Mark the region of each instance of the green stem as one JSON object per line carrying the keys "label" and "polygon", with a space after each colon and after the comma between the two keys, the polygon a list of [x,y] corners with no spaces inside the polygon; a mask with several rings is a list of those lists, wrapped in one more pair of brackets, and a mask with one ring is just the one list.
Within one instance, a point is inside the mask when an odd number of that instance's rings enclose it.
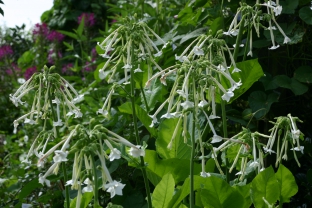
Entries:
{"label": "green stem", "polygon": [[94,208],[99,207],[98,194],[98,189],[97,172],[94,158],[95,157],[91,156],[91,160],[93,169],[93,174],[94,178],[93,183],[94,181]]}
{"label": "green stem", "polygon": [[[193,208],[195,204],[194,186],[194,165],[195,147],[195,134],[196,116],[196,107],[194,107],[193,112],[193,120],[191,136],[191,150],[190,167],[190,208]],[[196,91],[195,80],[193,77],[193,87],[194,103],[195,101],[195,93]]]}
{"label": "green stem", "polygon": [[[247,55],[248,51],[247,53],[249,46],[250,42],[249,44],[250,36],[250,30],[253,29],[249,27],[248,29],[247,40],[246,41],[244,53],[243,60],[244,62],[246,59]],[[236,47],[239,47],[237,44]]]}
{"label": "green stem", "polygon": [[[51,83],[48,83],[49,96],[49,100],[52,114],[53,121],[57,120],[57,115],[55,113],[52,103],[52,88],[50,88]],[[66,204],[66,208],[70,208],[70,203],[69,190],[69,186],[65,186],[65,196]],[[62,164],[62,169],[64,177],[64,182],[66,183],[68,181],[67,178],[66,165],[64,161]],[[56,129],[56,137],[58,137],[59,136],[57,127],[55,127]]]}
{"label": "green stem", "polygon": [[150,111],[147,101],[144,91],[143,86],[142,88],[142,84],[140,84],[140,88],[143,96],[143,98],[145,105],[147,113],[151,112]]}
{"label": "green stem", "polygon": [[236,40],[234,52],[233,57],[235,62],[236,62],[238,53],[239,51],[239,45],[240,45],[243,33],[245,21],[245,15],[242,15],[242,17],[240,25],[238,34]]}
{"label": "green stem", "polygon": [[[132,68],[130,71],[131,75],[130,79],[131,91],[131,100],[133,119],[135,134],[136,142],[139,146],[141,143],[139,136],[137,123],[137,119],[135,105],[135,87],[134,72]],[[148,180],[146,171],[145,166],[144,158],[141,155],[140,159],[140,163],[143,177],[146,191],[148,204],[148,208],[152,208],[152,202],[150,192],[149,182]],[[131,61],[135,60],[134,59],[134,47],[131,47]]]}
{"label": "green stem", "polygon": [[[221,103],[222,119],[223,133],[223,137],[226,138],[228,138],[227,127],[226,113],[225,106],[225,101],[221,99]],[[227,160],[225,156],[225,171],[227,182],[229,183],[230,180],[229,171],[227,167]],[[224,153],[226,154],[226,150]]]}

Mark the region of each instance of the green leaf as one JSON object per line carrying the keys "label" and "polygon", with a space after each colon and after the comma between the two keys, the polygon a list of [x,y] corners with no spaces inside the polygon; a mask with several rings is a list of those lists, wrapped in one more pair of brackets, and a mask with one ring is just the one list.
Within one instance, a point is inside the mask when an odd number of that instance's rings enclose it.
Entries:
{"label": "green leaf", "polygon": [[261,118],[266,115],[265,114],[269,112],[270,108],[273,103],[278,101],[279,95],[273,92],[268,95],[261,91],[253,91],[248,98],[248,101],[251,108],[254,113],[257,111],[258,111],[255,115],[255,116],[257,119]]}
{"label": "green leaf", "polygon": [[172,198],[173,196],[175,183],[173,177],[169,172],[168,174],[164,175],[162,179],[159,183],[155,188],[152,197],[152,203],[153,207],[162,208],[166,208],[169,202]]}
{"label": "green leaf", "polygon": [[295,195],[298,191],[298,187],[296,183],[295,179],[293,175],[284,165],[280,164],[279,167],[279,168],[275,175],[278,182],[280,186],[280,201],[281,203],[290,202],[290,198]]}
{"label": "green leaf", "polygon": [[219,17],[216,17],[218,18],[214,19],[210,27],[211,32],[212,30],[212,35],[214,35],[218,32],[217,31],[224,28],[224,20],[223,16]]}
{"label": "green leaf", "polygon": [[293,14],[295,13],[295,9],[296,9],[299,3],[299,0],[288,0],[284,1],[280,1],[280,5],[282,6],[282,13],[285,14]]}
{"label": "green leaf", "polygon": [[[234,92],[234,97],[232,97],[229,103],[230,103],[246,92],[253,84],[254,82],[258,81],[259,78],[263,76],[264,73],[263,73],[261,65],[259,64],[257,59],[251,59],[253,60],[249,60],[242,62],[236,63],[237,67],[242,71],[231,74],[232,78],[237,82],[241,80],[242,84],[238,90],[237,88]],[[231,87],[231,85],[226,78],[222,77],[222,85],[227,89]],[[219,92],[216,92],[216,102],[220,104],[221,96],[223,96],[219,94]],[[233,67],[229,70],[231,71],[234,69]]]}
{"label": "green leaf", "polygon": [[[223,180],[217,177],[212,176],[207,178],[200,177],[195,175],[194,178],[194,190],[201,189],[201,199],[202,203],[207,207],[211,207],[215,208],[220,207],[231,207],[235,208],[236,207],[240,208],[243,206],[244,202],[243,196],[236,190],[228,184]],[[190,193],[190,181],[188,177],[182,186],[176,193],[173,197],[168,206],[168,207],[172,208],[177,207],[182,200]],[[205,194],[202,194],[203,190]]]}
{"label": "green leaf", "polygon": [[[164,100],[164,95],[167,94],[167,91],[164,85],[158,80],[156,81],[154,81],[148,89],[144,89],[145,96],[150,110],[151,111],[154,109],[157,102],[163,102]],[[143,95],[141,95],[142,104],[144,102]],[[144,73],[145,75],[145,71],[144,69]]]}
{"label": "green leaf", "polygon": [[[165,160],[160,159],[155,150],[146,150],[145,161],[148,164],[146,168],[147,168],[147,172],[149,180],[156,186],[165,174],[169,173],[172,174],[176,184],[180,182],[185,180],[189,175],[189,159],[176,159],[178,158],[164,159]],[[201,165],[195,163],[194,166],[194,172],[199,175],[201,171]],[[210,166],[208,167],[210,168],[206,168],[206,171],[211,171]]]}
{"label": "green leaf", "polygon": [[67,47],[66,51],[70,51],[74,50],[74,49],[73,45],[70,44],[64,41],[63,40],[63,44]]}
{"label": "green leaf", "polygon": [[[87,192],[83,193],[81,198],[81,202],[79,206],[81,208],[86,208],[91,201],[93,197],[93,192]],[[77,197],[73,199],[70,204],[70,208],[76,208],[76,203]]]}
{"label": "green leaf", "polygon": [[19,199],[22,200],[27,197],[27,196],[31,194],[31,192],[37,188],[42,187],[42,184],[40,184],[37,178],[29,182],[22,188],[20,193],[19,194]]}
{"label": "green leaf", "polygon": [[255,177],[251,183],[251,195],[254,206],[257,207],[262,208],[267,207],[264,202],[263,198],[271,204],[275,203],[279,198],[280,191],[279,184],[275,176],[273,168],[270,166],[271,167],[267,168],[261,172]]}
{"label": "green leaf", "polygon": [[294,74],[294,78],[301,82],[307,83],[308,84],[312,83],[312,68],[309,66],[300,66],[299,68],[295,70]]}
{"label": "green leaf", "polygon": [[[185,159],[189,159],[190,157],[191,148],[189,144],[185,143],[184,144],[184,139],[182,136],[182,125],[178,125],[178,120],[181,118],[173,118],[169,119],[166,119],[162,121],[161,122],[158,129],[158,136],[156,142],[156,149],[159,154],[163,159],[174,158]],[[175,138],[173,140],[171,149],[168,149],[168,145],[170,142],[174,133],[176,127],[178,128],[177,131]]]}
{"label": "green leaf", "polygon": [[261,77],[259,81],[262,82],[263,85],[266,91],[268,90],[272,90],[278,88],[278,84],[276,82],[275,77],[272,77],[272,75],[268,73],[266,73],[265,76]]}
{"label": "green leaf", "polygon": [[243,186],[233,186],[233,188],[234,188],[242,195],[245,200],[245,202],[243,206],[241,207],[244,208],[248,208],[250,207],[252,203],[250,195],[250,188],[251,184],[247,184]]}
{"label": "green leaf", "polygon": [[[149,127],[152,122],[152,118],[146,113],[146,111],[139,106],[137,105],[135,105],[136,115],[137,117],[151,134],[154,138],[157,134],[157,133],[156,129]],[[132,104],[129,102],[127,102],[118,107],[119,111],[123,113],[132,114]]]}
{"label": "green leaf", "polygon": [[311,25],[312,25],[312,11],[309,6],[305,7],[304,7],[299,10],[299,16],[306,24]]}
{"label": "green leaf", "polygon": [[85,15],[83,15],[80,23],[77,30],[78,37],[81,37],[84,29],[85,17]]}
{"label": "green leaf", "polygon": [[66,31],[60,30],[57,31],[59,32],[70,37],[75,39],[78,40],[78,36],[74,33]]}
{"label": "green leaf", "polygon": [[305,93],[306,91],[307,93],[308,87],[306,85],[302,84],[295,79],[293,78],[289,78],[288,76],[284,75],[279,75],[275,77],[276,82],[278,85],[278,86],[292,90],[292,92],[296,95],[300,95]]}
{"label": "green leaf", "polygon": [[200,36],[201,34],[205,34],[207,32],[208,28],[209,27],[203,27],[205,28],[200,28],[193,31],[183,36],[184,37],[180,40],[180,44],[181,44],[190,39],[193,38]]}

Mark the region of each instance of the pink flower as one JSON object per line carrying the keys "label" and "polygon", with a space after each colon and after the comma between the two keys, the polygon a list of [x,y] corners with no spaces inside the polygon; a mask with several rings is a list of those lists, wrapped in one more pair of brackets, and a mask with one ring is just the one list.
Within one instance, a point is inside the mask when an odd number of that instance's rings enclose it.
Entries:
{"label": "pink flower", "polygon": [[80,24],[83,17],[84,17],[84,22],[85,26],[90,27],[94,25],[95,24],[95,20],[94,13],[82,13],[78,18],[78,23]]}
{"label": "pink flower", "polygon": [[46,36],[48,35],[49,31],[49,30],[46,23],[41,23],[43,24],[37,23],[34,28],[33,33],[33,34],[35,38],[39,36],[47,37]]}
{"label": "pink flower", "polygon": [[10,67],[6,70],[6,72],[8,75],[12,75],[14,73],[12,72],[14,69],[15,73],[19,74],[21,70],[15,63],[12,63]]}
{"label": "pink flower", "polygon": [[13,51],[10,45],[4,45],[0,47],[0,59],[4,58],[5,56],[13,54]]}
{"label": "pink flower", "polygon": [[74,67],[72,63],[70,63],[68,64],[63,65],[62,70],[62,74],[67,75],[73,75],[73,73],[71,69],[69,69]]}
{"label": "pink flower", "polygon": [[24,78],[27,80],[36,72],[37,72],[37,70],[36,66],[32,67],[31,67],[27,69],[26,70],[24,74]]}
{"label": "pink flower", "polygon": [[59,42],[63,40],[65,36],[62,34],[56,31],[50,31],[48,35],[47,34],[47,39],[52,42],[55,41]]}

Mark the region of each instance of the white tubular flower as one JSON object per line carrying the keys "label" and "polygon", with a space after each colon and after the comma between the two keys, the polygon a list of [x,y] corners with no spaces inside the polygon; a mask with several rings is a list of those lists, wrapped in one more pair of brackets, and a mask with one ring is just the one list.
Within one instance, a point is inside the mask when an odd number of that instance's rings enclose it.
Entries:
{"label": "white tubular flower", "polygon": [[274,6],[273,12],[274,10],[275,16],[276,16],[280,15],[282,11],[282,7],[283,6],[279,5],[275,7]]}
{"label": "white tubular flower", "polygon": [[110,154],[109,157],[110,161],[112,161],[116,159],[120,159],[121,157],[121,152],[116,148],[114,148],[108,140],[104,140],[104,141],[110,150]]}
{"label": "white tubular flower", "polygon": [[277,153],[271,149],[264,147],[263,148],[265,153],[269,153],[271,156],[271,153]]}
{"label": "white tubular flower", "polygon": [[140,157],[140,156],[144,157],[145,155],[145,151],[146,150],[142,149],[140,145],[136,145],[135,147],[131,147],[129,151],[129,154],[134,157]]}
{"label": "white tubular flower", "polygon": [[204,55],[204,51],[200,48],[201,47],[195,46],[193,50],[194,54],[198,56],[200,56]]}
{"label": "white tubular flower", "polygon": [[190,108],[193,108],[194,106],[194,102],[193,102],[186,100],[185,102],[181,103],[181,107],[182,106],[184,110],[186,110]]}
{"label": "white tubular flower", "polygon": [[105,188],[107,192],[110,192],[111,196],[112,199],[115,195],[121,195],[122,197],[122,190],[125,186],[125,184],[123,184],[115,180],[109,183],[104,185]]}
{"label": "white tubular flower", "polygon": [[207,172],[201,172],[200,175],[202,177],[207,178],[205,177],[210,177],[211,175]]}
{"label": "white tubular flower", "polygon": [[274,45],[271,47],[267,49],[271,50],[274,50],[280,47],[279,45]]}
{"label": "white tubular flower", "polygon": [[100,114],[101,114],[105,117],[107,117],[109,115],[108,111],[103,109],[100,109],[95,113]]}
{"label": "white tubular flower", "polygon": [[88,177],[83,183],[86,185],[88,185],[82,189],[82,193],[88,192],[92,192],[93,190],[92,182]]}
{"label": "white tubular flower", "polygon": [[35,121],[31,119],[25,118],[24,123],[27,123],[33,125],[37,123]]}
{"label": "white tubular flower", "polygon": [[187,57],[188,56],[179,56],[175,55],[175,59],[181,62],[181,63],[185,62],[188,63],[189,61]]}
{"label": "white tubular flower", "polygon": [[163,118],[170,119],[171,118],[175,118],[175,114],[171,113],[168,113],[168,112],[164,114],[160,117]]}
{"label": "white tubular flower", "polygon": [[84,100],[84,94],[80,94],[82,95],[79,95],[71,101],[73,102],[71,103],[75,104],[80,102]]}
{"label": "white tubular flower", "polygon": [[159,123],[158,122],[156,115],[155,114],[151,116],[151,115],[148,116],[152,118],[152,122],[149,127],[152,128],[156,125],[155,124]]}
{"label": "white tubular flower", "polygon": [[255,168],[259,166],[259,164],[256,159],[256,150],[255,139],[252,135],[253,145],[253,151],[252,149],[253,155],[253,161],[250,165],[250,167]]}
{"label": "white tubular flower", "polygon": [[217,143],[222,141],[224,139],[222,137],[217,135],[218,134],[214,134],[212,138],[212,141],[209,143]]}
{"label": "white tubular flower", "polygon": [[46,184],[49,188],[50,186],[50,181],[47,179],[45,178],[48,177],[50,174],[51,176],[51,174],[58,164],[59,163],[54,163],[48,170],[44,175],[40,174],[39,175],[39,183],[41,183],[42,185]]}
{"label": "white tubular flower", "polygon": [[138,66],[138,68],[134,70],[134,73],[142,73],[143,72]]}
{"label": "white tubular flower", "polygon": [[202,108],[206,106],[207,104],[208,106],[208,102],[205,100],[203,100],[198,103],[198,107]]}
{"label": "white tubular flower", "polygon": [[285,36],[284,39],[283,45],[284,44],[286,44],[292,41],[291,40],[289,37]]}
{"label": "white tubular flower", "polygon": [[234,93],[230,90],[227,91],[227,93],[226,91],[222,97],[222,99],[227,101],[228,102],[230,101],[228,100],[232,99],[230,98],[234,96]]}
{"label": "white tubular flower", "polygon": [[247,57],[248,56],[252,57],[253,55],[252,50],[251,50],[247,53]]}
{"label": "white tubular flower", "polygon": [[304,154],[304,146],[300,146],[300,147],[291,148],[290,150],[299,151],[303,154]]}
{"label": "white tubular flower", "polygon": [[66,150],[66,152],[59,150],[57,150],[53,153],[55,153],[55,156],[53,158],[54,162],[57,163],[64,162],[68,161],[67,157],[68,153]]}

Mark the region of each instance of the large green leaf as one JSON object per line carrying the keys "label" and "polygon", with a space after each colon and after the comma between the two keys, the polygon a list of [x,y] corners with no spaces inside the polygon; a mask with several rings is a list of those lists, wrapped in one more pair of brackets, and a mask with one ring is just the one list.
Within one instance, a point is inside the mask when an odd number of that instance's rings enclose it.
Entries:
{"label": "large green leaf", "polygon": [[[237,207],[241,208],[244,204],[244,199],[242,195],[236,190],[228,184],[223,180],[217,177],[212,176],[207,178],[205,178],[198,176],[194,176],[194,190],[201,189],[201,200],[205,207],[214,207],[212,208],[221,207]],[[187,178],[181,188],[175,194],[170,202],[168,207],[172,208],[177,207],[182,200],[190,193],[190,182],[189,178]]]}
{"label": "large green leaf", "polygon": [[296,9],[299,3],[299,0],[288,0],[284,1],[280,1],[280,3],[282,7],[282,13],[287,14],[293,14],[295,13],[295,9]]}
{"label": "large green leaf", "polygon": [[306,24],[311,25],[312,25],[312,11],[309,6],[308,6],[301,8],[299,11],[299,16]]}
{"label": "large green leaf", "polygon": [[[137,117],[151,134],[154,138],[156,136],[157,132],[154,128],[149,127],[149,126],[152,122],[152,118],[147,114],[145,110],[143,110],[140,106],[136,105],[135,104],[136,115]],[[127,102],[118,107],[119,111],[123,113],[132,114],[132,104],[129,102]]]}
{"label": "large green leaf", "polygon": [[20,193],[19,194],[19,199],[22,200],[28,196],[29,195],[30,195],[33,190],[39,187],[42,187],[42,184],[40,184],[37,178],[29,182],[22,188]]}
{"label": "large green leaf", "polygon": [[[146,89],[144,89],[144,91],[148,106],[149,106],[149,110],[151,111],[154,109],[157,102],[163,102],[164,100],[164,95],[168,93],[164,85],[158,80],[151,82],[151,86]],[[142,102],[144,102],[144,99],[142,94],[141,97]],[[145,75],[145,70],[144,73]]]}
{"label": "large green leaf", "polygon": [[[260,78],[262,77],[264,73],[263,73],[261,65],[259,64],[257,59],[251,59],[253,60],[249,60],[242,62],[236,63],[237,67],[242,71],[231,74],[232,78],[237,82],[241,80],[242,84],[238,90],[237,88],[234,92],[234,97],[232,97],[229,103],[230,103],[236,99],[248,90],[252,85],[255,82]],[[227,89],[231,87],[230,82],[228,82],[223,76],[222,81],[222,85]],[[221,98],[222,94],[221,96],[217,90],[216,102],[220,103]],[[233,66],[230,70],[231,71],[233,70]]]}
{"label": "large green leaf", "polygon": [[244,199],[242,195],[227,183],[221,179],[217,178],[218,179],[211,179],[211,177],[206,180],[210,183],[209,189],[202,189],[201,192],[201,200],[204,206],[208,208],[242,208],[244,204]]}
{"label": "large green leaf", "polygon": [[270,93],[267,97],[267,94],[261,91],[255,91],[251,93],[248,99],[250,107],[255,114],[256,110],[258,112],[254,116],[258,119],[264,116],[265,114],[269,112],[270,108],[273,103],[278,101],[279,95],[273,92],[274,93]]}
{"label": "large green leaf", "polygon": [[[179,118],[173,118],[169,119],[166,119],[161,122],[159,127],[158,130],[158,137],[156,141],[156,149],[159,154],[163,159],[174,158],[184,159],[188,159],[190,158],[191,148],[187,143],[184,143],[184,140],[182,136],[182,125],[181,125],[177,127],[178,122]],[[176,127],[178,128],[177,133],[172,143],[172,148],[168,150],[168,144],[169,144],[174,132]]]}
{"label": "large green leaf", "polygon": [[276,83],[281,87],[286,88],[292,90],[292,92],[296,95],[300,95],[305,93],[306,91],[307,93],[308,88],[307,86],[299,82],[294,78],[291,78],[285,75],[279,75],[275,77]]}
{"label": "large green leaf", "polygon": [[263,208],[267,207],[264,202],[263,198],[268,202],[271,204],[275,203],[279,198],[280,192],[279,184],[275,176],[274,169],[270,166],[271,167],[267,168],[258,174],[253,180],[251,184],[251,195],[253,203],[256,208]]}
{"label": "large green leaf", "polygon": [[241,208],[248,208],[250,207],[252,203],[250,195],[250,185],[252,184],[247,184],[243,186],[233,186],[233,188],[235,188],[243,197],[245,199],[245,203],[244,204]]}
{"label": "large green leaf", "polygon": [[290,202],[290,197],[294,196],[298,191],[298,187],[296,183],[295,179],[293,175],[284,165],[280,164],[279,167],[279,168],[275,175],[278,182],[280,186],[280,201],[281,203]]}
{"label": "large green leaf", "polygon": [[155,188],[152,197],[152,203],[153,207],[161,208],[165,208],[167,207],[169,202],[172,198],[173,196],[175,183],[173,177],[169,172],[168,174],[164,175],[162,179],[159,183]]}
{"label": "large green leaf", "polygon": [[309,66],[300,66],[299,68],[295,70],[294,74],[294,78],[301,82],[305,83],[310,84],[312,83],[312,68]]}
{"label": "large green leaf", "polygon": [[[82,208],[86,208],[91,201],[93,197],[93,192],[87,192],[83,194],[82,195],[80,205],[79,207]],[[75,208],[76,206],[77,197],[73,199],[70,204],[70,208]]]}
{"label": "large green leaf", "polygon": [[[163,160],[159,158],[155,150],[146,150],[145,161],[147,163],[147,167],[146,167],[148,175],[149,180],[156,186],[165,174],[170,173],[171,173],[175,181],[175,183],[178,183],[185,180],[189,175],[189,159],[176,159],[178,158],[165,159]],[[194,164],[194,173],[199,175],[201,171],[201,165],[199,164]],[[213,170],[214,166],[213,166],[210,161],[205,171],[209,171]]]}

